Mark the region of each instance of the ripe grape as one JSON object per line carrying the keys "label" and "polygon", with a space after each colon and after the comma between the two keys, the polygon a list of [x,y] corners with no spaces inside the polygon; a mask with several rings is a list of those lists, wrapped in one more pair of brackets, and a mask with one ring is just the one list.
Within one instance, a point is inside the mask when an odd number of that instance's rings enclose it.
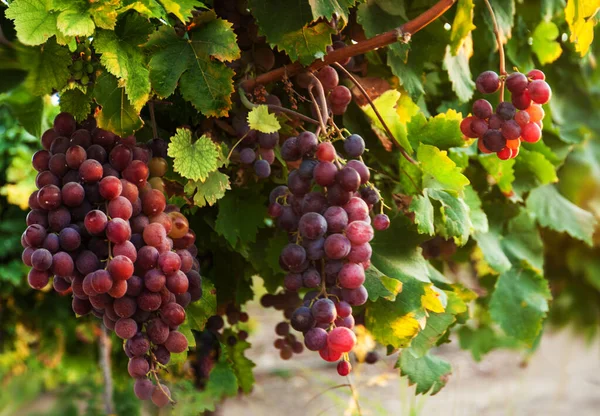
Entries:
{"label": "ripe grape", "polygon": [[549,85],[545,81],[540,79],[536,79],[529,83],[528,90],[532,100],[538,104],[546,104],[551,98],[552,93]]}
{"label": "ripe grape", "polygon": [[529,81],[525,75],[518,72],[516,72],[509,75],[506,79],[506,86],[509,91],[513,94],[519,94],[523,92],[528,86]]}
{"label": "ripe grape", "polygon": [[490,94],[496,92],[500,87],[500,79],[497,73],[493,71],[485,71],[478,76],[476,80],[476,86],[479,92],[486,94]]}
{"label": "ripe grape", "polygon": [[493,113],[493,108],[491,104],[486,99],[480,99],[475,101],[473,105],[472,110],[474,116],[480,119],[488,119]]}

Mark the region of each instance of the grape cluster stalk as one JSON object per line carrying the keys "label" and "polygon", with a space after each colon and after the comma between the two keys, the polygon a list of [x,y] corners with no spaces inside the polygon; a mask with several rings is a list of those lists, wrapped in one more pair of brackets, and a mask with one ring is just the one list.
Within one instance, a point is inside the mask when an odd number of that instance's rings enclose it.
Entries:
{"label": "grape cluster stalk", "polygon": [[[348,354],[355,346],[353,307],[362,305],[367,301],[368,293],[364,286],[365,272],[369,267],[372,250],[370,243],[374,236],[374,229],[383,230],[389,228],[390,220],[383,212],[372,216],[374,207],[384,208],[379,193],[370,183],[370,171],[361,158],[366,146],[361,136],[354,134],[333,139],[339,142],[347,159],[341,158],[325,130],[321,130],[321,137],[311,131],[304,131],[297,136],[288,138],[281,147],[282,158],[296,168],[289,173],[287,185],[278,186],[271,191],[268,212],[275,219],[278,227],[288,232],[290,242],[283,249],[280,256],[280,265],[287,273],[284,279],[285,293],[264,296],[261,303],[284,311],[287,320],[278,324],[275,331],[281,337],[275,341],[275,347],[279,349],[281,358],[288,359],[303,350],[302,345],[290,331],[290,327],[304,334],[304,345],[308,350],[317,351],[326,362],[338,362],[337,370],[341,376],[348,375],[351,370]],[[313,92],[316,116],[326,125],[332,115],[343,114],[351,99],[350,90],[338,84],[339,78],[334,68],[326,66],[315,75],[306,75],[304,87]],[[308,289],[301,300],[296,292]]]}
{"label": "grape cluster stalk", "polygon": [[549,102],[552,94],[551,89],[545,79],[545,74],[536,68],[527,74],[516,72],[502,78],[493,71],[485,71],[476,78],[476,88],[483,94],[494,94],[505,85],[511,93],[511,102],[501,101],[494,111],[493,107],[490,102],[484,99],[479,99],[474,102],[472,109],[472,115],[465,118],[460,125],[461,131],[466,138],[478,138],[478,149],[483,153],[496,153],[501,160],[505,160],[517,157],[522,142],[535,143],[541,139],[543,124],[544,112],[542,105]]}
{"label": "grape cluster stalk", "polygon": [[161,407],[172,401],[168,387],[160,383],[157,372],[169,362],[172,353],[182,353],[188,349],[186,336],[177,330],[186,318],[185,306],[202,298],[201,279],[195,237],[186,218],[176,206],[166,204],[165,196],[158,188],[164,186],[161,177],[166,171],[166,142],[156,138],[148,144],[137,144],[134,136],[122,137],[96,127],[94,119],[90,119],[78,125],[72,115],[62,112],[54,119],[54,126],[43,134],[41,141],[43,149],[35,153],[32,159],[33,167],[39,172],[36,179],[37,190],[30,196],[29,203],[31,210],[27,217],[27,228],[22,236],[23,262],[32,268],[27,277],[31,288],[42,290],[52,281],[53,288],[62,295],[72,294],[72,309],[78,315],[92,314],[124,341],[124,349],[129,359],[128,372],[135,379],[134,392],[139,399],[148,400]]}

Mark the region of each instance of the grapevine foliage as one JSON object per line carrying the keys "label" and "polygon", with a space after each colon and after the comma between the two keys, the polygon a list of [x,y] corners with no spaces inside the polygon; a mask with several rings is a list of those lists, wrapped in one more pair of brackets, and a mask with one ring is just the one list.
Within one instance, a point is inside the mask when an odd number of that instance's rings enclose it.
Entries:
{"label": "grapevine foliage", "polygon": [[[7,128],[0,145],[2,177],[0,194],[11,206],[0,220],[0,232],[12,237],[0,243],[0,279],[16,287],[23,281],[40,290],[51,282],[58,293],[75,295],[72,307],[78,315],[93,312],[123,339],[136,395],[162,406],[181,396],[179,411],[213,411],[222,398],[252,391],[254,363],[247,358],[249,325],[245,304],[256,296],[257,280],[267,291],[260,303],[284,313],[272,336],[283,360],[308,349],[337,364],[338,374],[347,375],[357,363],[374,363],[381,352],[398,353],[396,367],[420,393],[436,394],[448,382],[452,365],[436,354],[436,347],[454,339],[478,361],[495,348],[535,349],[548,315],[561,325],[570,319],[590,332],[597,322],[578,310],[598,311],[597,216],[599,177],[597,69],[597,1],[544,2],[542,9],[520,2],[491,0],[495,24],[484,2],[446,1],[444,21],[434,18],[415,33],[394,32],[395,41],[355,53],[359,47],[410,21],[425,10],[414,2],[343,0],[294,1],[98,0],[13,0],[0,7],[0,118],[14,117],[25,130],[17,135]],[[132,182],[140,195],[112,212],[108,204],[120,195],[106,196],[108,177]],[[130,257],[156,249],[164,260],[149,267],[111,252],[113,244],[135,247]],[[164,387],[147,379],[168,362],[170,374]],[[20,263],[17,237],[27,223],[22,260],[34,271],[26,271]],[[122,290],[146,313],[123,311]],[[34,300],[44,308],[64,300],[44,292]],[[365,337],[382,348],[358,354]],[[185,272],[168,265],[175,249]],[[190,229],[180,235],[171,229],[182,222]],[[26,218],[13,205],[33,209]],[[79,237],[86,249],[68,245]],[[159,237],[144,236],[151,224]],[[146,289],[129,289],[138,279]],[[334,52],[341,59],[323,64]],[[499,45],[506,60],[498,62]],[[37,173],[27,166],[30,155]]]}

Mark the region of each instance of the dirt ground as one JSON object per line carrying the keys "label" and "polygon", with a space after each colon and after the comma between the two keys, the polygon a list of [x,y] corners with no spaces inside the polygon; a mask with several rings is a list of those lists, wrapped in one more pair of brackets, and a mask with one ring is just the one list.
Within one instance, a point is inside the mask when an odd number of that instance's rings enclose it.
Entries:
{"label": "dirt ground", "polygon": [[272,312],[257,308],[250,313],[261,325],[249,340],[254,344],[249,356],[257,365],[255,372],[257,383],[253,392],[249,396],[230,399],[219,409],[218,416],[255,416],[274,415],[297,416],[342,415],[347,416],[360,414],[356,409],[357,400],[362,415],[443,415],[448,416],[553,415],[600,415],[600,342],[588,344],[568,331],[555,332],[547,331],[537,352],[523,365],[523,355],[512,351],[497,351],[489,354],[479,363],[475,362],[468,352],[461,351],[455,341],[439,349],[435,352],[452,363],[453,373],[446,387],[434,396],[415,396],[414,391],[393,367],[396,356],[381,360],[375,365],[362,365],[354,370],[352,380],[356,401],[347,385],[335,388],[347,380],[338,376],[334,366],[327,365],[312,353],[306,352],[288,361],[281,360],[272,344],[274,338],[273,327],[279,317]]}

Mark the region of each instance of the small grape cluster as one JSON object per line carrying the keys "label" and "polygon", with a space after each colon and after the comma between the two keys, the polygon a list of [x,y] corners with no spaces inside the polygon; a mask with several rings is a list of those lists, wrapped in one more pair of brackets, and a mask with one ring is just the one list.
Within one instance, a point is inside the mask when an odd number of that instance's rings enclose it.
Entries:
{"label": "small grape cluster", "polygon": [[[325,66],[316,73],[316,76],[322,85],[325,92],[329,108],[334,115],[343,115],[346,111],[348,106],[352,100],[352,93],[345,85],[339,85],[339,76],[337,71],[331,66]],[[296,83],[302,88],[308,89],[312,81],[310,74],[305,72],[300,74],[296,78]],[[315,113],[315,106],[311,107],[315,118],[319,115]]]}
{"label": "small grape cluster", "polygon": [[495,113],[490,102],[484,99],[479,99],[474,102],[472,109],[472,116],[467,117],[461,122],[460,129],[464,136],[478,139],[478,147],[482,153],[490,153],[495,152],[500,159],[505,160],[516,157],[519,152],[521,141],[534,143],[540,140],[542,133],[544,111],[541,105],[549,102],[552,94],[549,86],[542,71],[534,69],[526,75],[518,72],[513,73],[503,78],[493,71],[486,71],[480,74],[476,81],[477,89],[484,94],[491,94],[497,92],[504,84],[511,93],[511,102],[503,101],[497,106]]}
{"label": "small grape cluster", "polygon": [[94,65],[92,62],[92,53],[89,40],[86,39],[84,42],[77,44],[77,48],[75,52],[72,56],[72,62],[69,68],[73,80],[78,82],[83,85],[88,85],[92,79],[95,70]]}
{"label": "small grape cluster", "polygon": [[[281,150],[283,159],[290,162],[301,160],[299,168],[290,172],[287,186],[277,186],[270,194],[269,214],[275,218],[278,227],[288,232],[291,242],[283,248],[280,257],[280,266],[289,273],[284,278],[285,290],[293,293],[305,288],[309,289],[301,303],[284,309],[292,328],[304,334],[304,343],[307,349],[319,352],[322,358],[329,362],[338,361],[338,374],[347,375],[351,369],[347,353],[352,350],[356,342],[352,307],[364,304],[369,296],[364,286],[365,270],[369,267],[372,250],[370,244],[376,230],[388,229],[390,222],[386,214],[378,214],[371,220],[370,213],[375,205],[382,203],[378,191],[369,184],[370,171],[360,158],[365,149],[364,139],[355,133],[343,140],[343,147],[347,156],[354,158],[347,161],[341,159],[332,143],[328,141],[319,142],[315,133],[306,131],[295,137],[290,138],[283,143]],[[279,324],[275,332],[289,340],[277,341],[282,358],[289,358],[291,352],[299,351],[284,322]],[[265,303],[277,305],[276,299],[269,298]],[[291,296],[289,301],[293,303],[297,296]]]}
{"label": "small grape cluster", "polygon": [[[241,165],[249,166],[252,165],[257,176],[262,179],[268,178],[271,174],[271,166],[275,161],[275,148],[279,142],[279,132],[269,133],[264,133],[250,129],[245,114],[241,117],[234,117],[232,121],[232,126],[240,139],[238,154]],[[282,104],[277,99],[278,105]],[[271,97],[277,97],[269,95]]]}
{"label": "small grape cluster", "polygon": [[188,340],[177,328],[186,319],[185,306],[202,297],[201,280],[194,233],[190,230],[188,221],[176,206],[166,204],[165,195],[147,182],[149,174],[148,162],[166,157],[166,144],[159,140],[152,141],[149,146],[137,144],[134,136],[123,137],[95,127],[93,118],[79,127],[71,114],[61,113],[55,118],[53,128],[45,132],[41,139],[43,149],[34,154],[32,164],[37,171],[36,184],[38,188],[29,199],[30,211],[27,217],[27,227],[22,237],[24,263],[32,268],[27,276],[31,288],[42,290],[47,286],[53,275],[53,288],[62,295],[73,294],[72,309],[78,315],[92,314],[103,320],[104,325],[125,340],[124,349],[129,359],[128,372],[135,379],[134,392],[141,399],[151,399],[158,406],[164,406],[171,400],[168,388],[160,383],[156,385],[147,377],[155,375],[159,367],[169,362],[171,353],[180,353],[188,349]]}

